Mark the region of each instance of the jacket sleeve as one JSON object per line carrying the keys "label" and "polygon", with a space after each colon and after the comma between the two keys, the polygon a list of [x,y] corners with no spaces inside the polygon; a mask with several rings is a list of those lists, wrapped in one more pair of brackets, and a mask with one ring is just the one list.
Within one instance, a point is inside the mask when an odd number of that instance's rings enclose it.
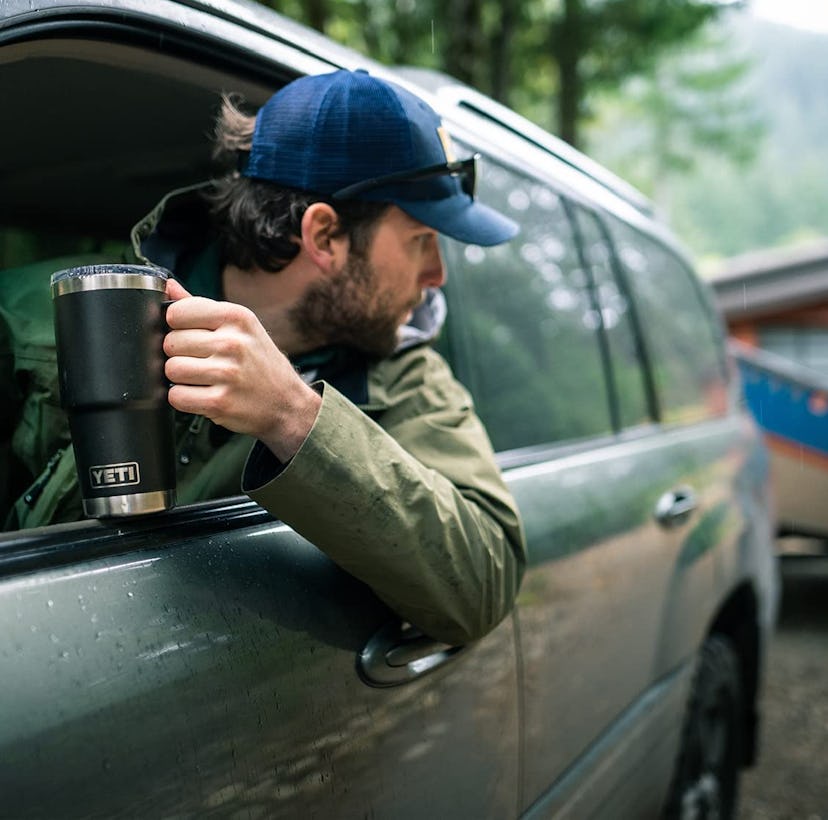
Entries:
{"label": "jacket sleeve", "polygon": [[525,542],[516,506],[499,473],[486,432],[474,412],[468,394],[451,375],[447,365],[428,348],[385,367],[392,377],[380,379],[383,408],[376,423],[327,383],[321,386],[323,400],[316,424],[298,452],[287,465],[281,465],[260,442],[253,448],[244,472],[243,487],[252,498],[313,543],[350,574],[368,584],[389,607],[433,638],[457,645],[482,637],[504,618],[513,605],[525,564]]}

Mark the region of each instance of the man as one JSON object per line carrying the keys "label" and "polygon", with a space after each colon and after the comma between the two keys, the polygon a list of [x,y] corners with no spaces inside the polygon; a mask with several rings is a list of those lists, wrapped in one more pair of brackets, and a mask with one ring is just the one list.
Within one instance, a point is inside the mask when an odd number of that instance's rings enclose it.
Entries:
{"label": "man", "polygon": [[439,288],[446,278],[437,233],[485,246],[507,241],[517,232],[514,223],[474,200],[474,159],[457,163],[437,114],[414,95],[362,72],[341,71],[297,80],[274,95],[252,120],[227,103],[217,133],[217,155],[235,154],[242,168],[215,183],[209,195],[216,239],[204,245],[205,228],[190,191],[171,195],[132,232],[136,257],[171,268],[182,283],[170,281],[165,346],[170,403],[185,421],[179,439],[179,485],[183,501],[220,494],[229,475],[238,487],[239,456],[249,449],[249,440],[226,433],[242,433],[255,441],[242,471],[242,489],[375,591],[395,611],[433,637],[455,644],[474,640],[493,628],[512,607],[525,561],[525,546],[516,507],[499,474],[487,437],[466,393],[427,342],[437,333],[445,311]]}

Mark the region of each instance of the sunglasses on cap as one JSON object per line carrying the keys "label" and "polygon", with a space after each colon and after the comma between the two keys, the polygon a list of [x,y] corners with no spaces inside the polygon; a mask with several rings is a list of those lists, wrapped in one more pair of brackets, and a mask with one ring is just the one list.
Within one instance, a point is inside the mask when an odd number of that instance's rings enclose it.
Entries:
{"label": "sunglasses on cap", "polygon": [[412,171],[402,171],[361,181],[337,190],[331,194],[333,199],[350,199],[367,191],[397,183],[412,183],[427,180],[434,177],[451,176],[459,179],[462,192],[474,200],[476,189],[476,162],[481,155],[477,153],[467,159],[443,163]]}

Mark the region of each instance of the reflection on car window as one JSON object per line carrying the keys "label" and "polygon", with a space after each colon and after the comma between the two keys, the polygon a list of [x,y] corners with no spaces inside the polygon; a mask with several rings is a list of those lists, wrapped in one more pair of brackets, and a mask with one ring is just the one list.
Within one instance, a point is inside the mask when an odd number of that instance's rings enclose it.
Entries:
{"label": "reflection on car window", "polygon": [[574,211],[578,224],[579,234],[584,260],[590,271],[597,296],[612,369],[612,385],[615,391],[618,414],[618,422],[621,428],[638,425],[650,420],[639,345],[635,329],[633,308],[613,269],[613,251],[607,236],[595,215],[580,207],[575,207]]}
{"label": "reflection on car window", "polygon": [[712,323],[691,272],[677,256],[655,240],[612,218],[609,224],[616,248],[640,312],[642,326],[652,366],[663,422],[691,422],[721,414],[726,410],[726,387]]}
{"label": "reflection on car window", "polygon": [[597,332],[601,320],[593,307],[585,273],[580,264],[572,226],[561,198],[548,187],[493,162],[482,161],[480,199],[520,222],[521,234],[507,244],[487,249],[450,242],[446,250],[450,276],[458,276],[462,300],[451,306],[455,322],[461,325],[469,354],[468,373],[462,373],[474,395],[476,406],[498,451],[580,438],[611,431],[611,422]]}

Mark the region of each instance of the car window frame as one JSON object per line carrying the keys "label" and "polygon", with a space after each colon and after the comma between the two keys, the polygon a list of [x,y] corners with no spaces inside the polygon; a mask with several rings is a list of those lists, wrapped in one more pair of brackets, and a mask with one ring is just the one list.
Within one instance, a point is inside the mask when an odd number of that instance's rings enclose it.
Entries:
{"label": "car window frame", "polygon": [[[30,14],[9,18],[0,30],[0,48],[54,39],[96,42],[114,49],[137,46],[152,54],[160,54],[277,89],[297,76],[338,68],[342,65],[244,22],[198,9],[184,9],[182,19],[168,20],[145,14],[127,14],[106,5],[93,12],[54,5]],[[152,543],[183,540],[195,534],[241,528],[264,522],[279,521],[243,494],[206,500],[177,507],[161,516],[134,517],[127,520],[80,519],[76,521],[0,532],[0,573],[7,574],[75,563],[95,556],[123,554]],[[202,27],[188,26],[183,18],[191,16],[204,23]],[[223,34],[228,27],[241,36],[235,38]],[[124,235],[124,247],[130,239]]]}

